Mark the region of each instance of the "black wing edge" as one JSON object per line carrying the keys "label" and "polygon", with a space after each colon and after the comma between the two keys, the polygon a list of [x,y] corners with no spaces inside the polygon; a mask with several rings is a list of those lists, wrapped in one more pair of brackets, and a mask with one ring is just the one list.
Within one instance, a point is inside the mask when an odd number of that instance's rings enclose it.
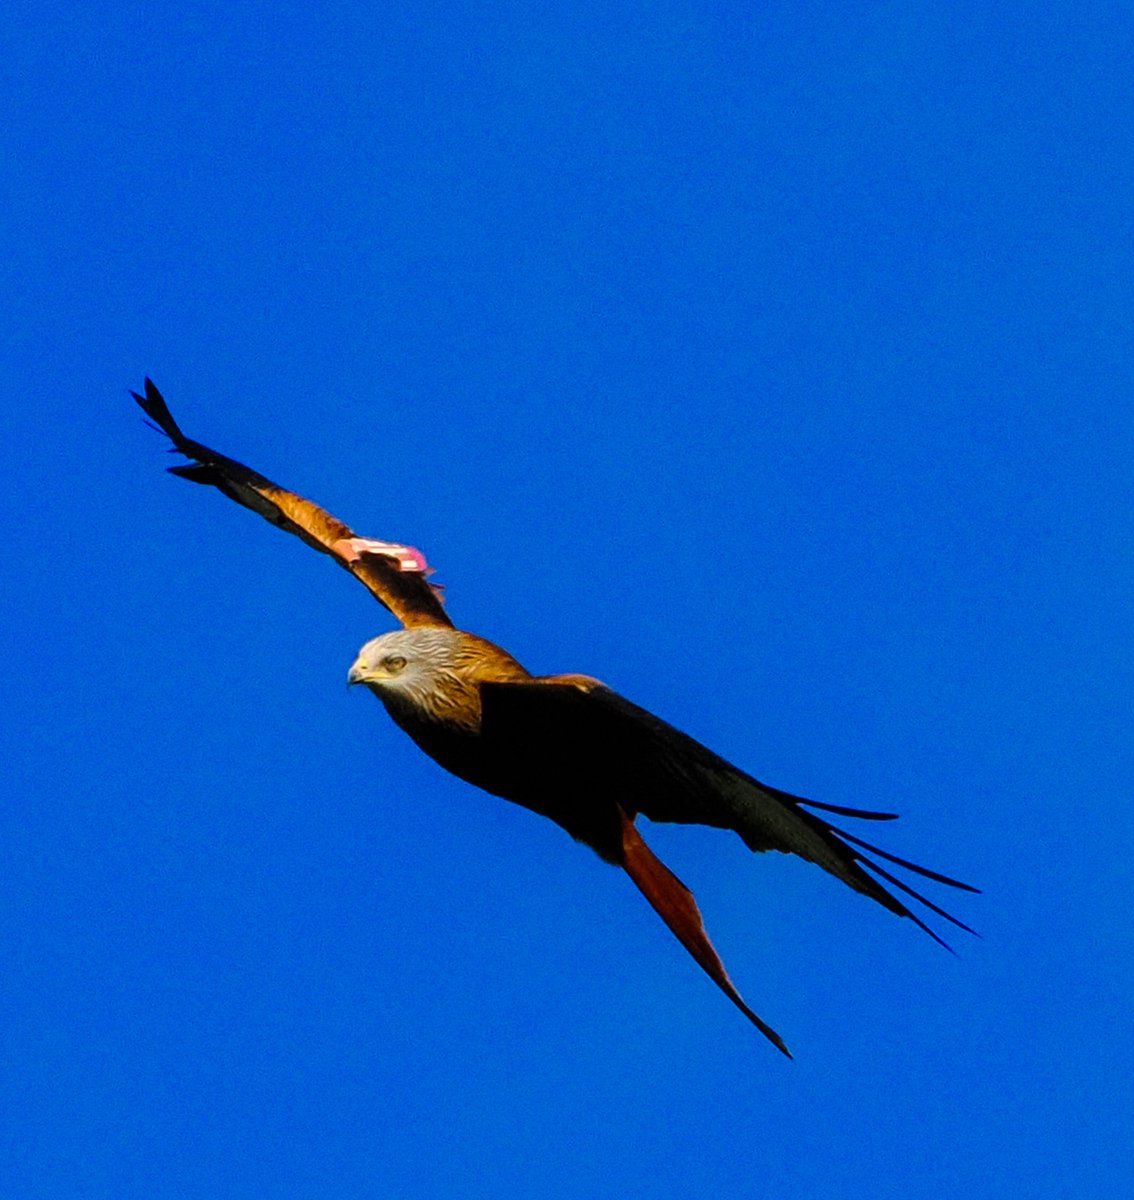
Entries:
{"label": "black wing edge", "polygon": [[243,503],[233,492],[226,475],[255,487],[260,486],[279,487],[255,470],[208,447],[185,436],[169,409],[161,393],[148,375],[144,380],[144,395],[131,390],[130,394],[149,419],[146,423],[152,428],[168,437],[173,444],[172,450],[196,461],[167,468],[169,473],[196,483],[214,486],[238,502]]}
{"label": "black wing edge", "polygon": [[[973,894],[981,894],[981,889],[893,854],[806,811],[804,815],[830,836],[840,841],[854,863],[868,870],[956,927],[978,938],[979,932],[906,883],[862,852],[864,850],[926,879]],[[784,803],[866,820],[892,820],[898,815],[824,804],[762,785]],[[934,940],[951,953],[956,953],[953,947],[905,904],[881,888],[894,904],[894,911],[908,917]]]}

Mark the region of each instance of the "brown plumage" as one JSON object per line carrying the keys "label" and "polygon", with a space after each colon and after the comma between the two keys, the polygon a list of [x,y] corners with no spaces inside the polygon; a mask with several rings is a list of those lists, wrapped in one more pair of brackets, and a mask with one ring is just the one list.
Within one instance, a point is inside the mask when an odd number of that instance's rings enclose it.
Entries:
{"label": "brown plumage", "polygon": [[406,627],[368,641],[349,670],[348,682],[369,686],[398,725],[441,766],[474,785],[548,817],[611,863],[622,867],[697,962],[734,1003],[783,1053],[790,1054],[781,1038],[746,1005],[729,978],[706,933],[692,893],[650,852],[633,822],[640,813],[655,821],[702,824],[735,831],[753,851],[775,850],[799,854],[894,913],[911,919],[944,946],[943,940],[878,878],[964,930],[969,928],[865,855],[865,851],[936,882],[973,892],[975,888],[903,860],[831,825],[819,812],[879,821],[894,815],[818,803],[764,785],[665,722],[586,675],[534,676],[494,643],[452,627],[422,554],[411,547],[362,538],[315,504],[183,435],[154,384],[147,378],[144,395],[132,393],[145,412],[191,462],[170,469],[176,475],[210,485],[326,554],[357,577]]}

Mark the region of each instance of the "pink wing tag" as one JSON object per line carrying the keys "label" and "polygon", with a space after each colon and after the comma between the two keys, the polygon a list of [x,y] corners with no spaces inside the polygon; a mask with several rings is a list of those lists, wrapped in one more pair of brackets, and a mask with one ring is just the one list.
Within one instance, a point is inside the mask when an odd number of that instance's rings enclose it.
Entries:
{"label": "pink wing tag", "polygon": [[401,572],[426,574],[432,571],[421,551],[413,547],[372,539],[356,537],[337,541],[330,548],[349,562],[356,562],[365,554],[375,554],[393,560]]}

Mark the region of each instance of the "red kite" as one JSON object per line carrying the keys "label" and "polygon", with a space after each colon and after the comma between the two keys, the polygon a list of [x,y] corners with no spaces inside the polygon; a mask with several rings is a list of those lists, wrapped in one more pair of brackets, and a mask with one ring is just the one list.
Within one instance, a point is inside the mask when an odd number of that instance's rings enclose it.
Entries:
{"label": "red kite", "polygon": [[174,420],[160,392],[147,377],[143,395],[131,393],[142,409],[190,462],[170,468],[172,474],[216,489],[322,552],[354,575],[405,627],[364,644],[349,672],[348,682],[369,687],[393,719],[439,765],[476,786],[546,816],[609,863],[622,867],[701,968],[776,1047],[791,1057],[781,1037],[746,1005],[728,976],[707,935],[693,895],[646,846],[633,822],[640,813],[653,821],[702,824],[735,831],[751,850],[792,852],[812,862],[892,912],[912,920],[942,945],[947,944],[875,875],[961,929],[974,931],[868,857],[864,851],[933,881],[972,892],[975,888],[900,858],[839,829],[817,813],[879,821],[895,816],[812,801],[762,784],[689,737],[587,675],[532,675],[503,649],[480,637],[454,628],[422,554],[411,547],[361,537],[317,505],[186,436]]}

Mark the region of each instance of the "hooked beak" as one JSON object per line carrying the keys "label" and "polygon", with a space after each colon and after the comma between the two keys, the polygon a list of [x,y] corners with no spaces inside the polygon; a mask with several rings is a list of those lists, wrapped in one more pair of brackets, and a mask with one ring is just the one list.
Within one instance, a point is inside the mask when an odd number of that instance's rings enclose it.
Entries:
{"label": "hooked beak", "polygon": [[347,679],[347,683],[348,687],[353,685],[366,683],[366,669],[360,657],[353,663],[348,672]]}

